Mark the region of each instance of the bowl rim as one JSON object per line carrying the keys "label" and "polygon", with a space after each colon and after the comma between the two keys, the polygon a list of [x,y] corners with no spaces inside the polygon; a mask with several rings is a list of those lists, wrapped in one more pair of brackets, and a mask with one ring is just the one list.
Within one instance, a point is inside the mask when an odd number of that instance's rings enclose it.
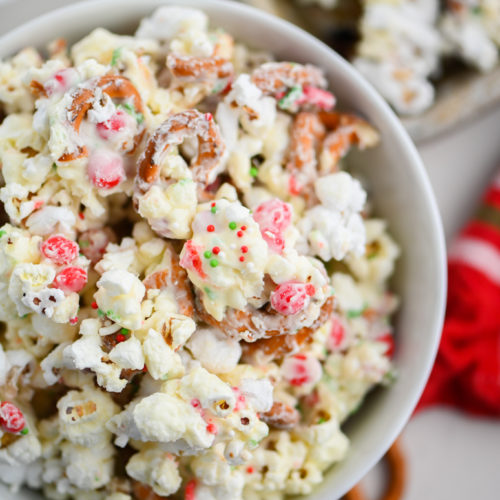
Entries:
{"label": "bowl rim", "polygon": [[[432,225],[428,229],[434,241],[438,275],[435,278],[437,302],[433,311],[433,330],[422,366],[409,391],[406,401],[392,421],[383,441],[378,448],[365,450],[362,461],[357,468],[343,475],[340,484],[336,484],[338,491],[343,494],[347,491],[369,471],[383,455],[400,433],[412,414],[430,374],[438,348],[444,319],[447,277],[445,240],[441,218],[428,175],[416,147],[402,124],[390,107],[367,80],[349,63],[324,43],[300,28],[285,20],[251,6],[233,0],[146,0],[140,2],[142,9],[148,8],[152,12],[157,6],[168,5],[197,8],[201,10],[224,9],[225,15],[246,16],[249,22],[263,23],[266,27],[283,32],[284,36],[307,43],[315,50],[329,55],[324,68],[330,66],[336,71],[343,71],[352,82],[367,98],[382,121],[386,123],[393,136],[407,153],[406,168],[410,168],[417,177],[425,204],[428,206]],[[19,44],[20,39],[30,40],[31,32],[45,25],[56,24],[81,15],[87,15],[92,10],[118,6],[122,11],[138,6],[137,0],[86,0],[51,10],[14,28],[0,37],[0,57],[9,56],[22,48]],[[328,474],[325,474],[322,484],[328,483]],[[95,27],[100,25],[96,18]]]}

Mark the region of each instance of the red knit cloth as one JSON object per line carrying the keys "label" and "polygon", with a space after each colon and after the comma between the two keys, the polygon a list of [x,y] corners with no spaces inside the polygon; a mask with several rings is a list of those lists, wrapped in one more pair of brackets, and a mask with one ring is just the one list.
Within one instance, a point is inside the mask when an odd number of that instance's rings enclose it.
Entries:
{"label": "red knit cloth", "polygon": [[500,416],[500,173],[486,193],[481,206],[473,219],[464,229],[449,250],[448,261],[448,293],[446,317],[439,352],[430,378],[417,409],[434,404],[445,404],[455,406],[476,414]]}

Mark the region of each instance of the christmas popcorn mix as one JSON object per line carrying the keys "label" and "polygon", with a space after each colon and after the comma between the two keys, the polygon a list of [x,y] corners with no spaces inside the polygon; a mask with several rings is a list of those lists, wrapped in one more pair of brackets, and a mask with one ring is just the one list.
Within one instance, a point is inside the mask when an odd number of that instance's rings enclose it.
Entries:
{"label": "christmas popcorn mix", "polygon": [[310,493],[328,467],[344,457],[350,445],[340,426],[375,385],[389,381],[394,347],[389,319],[398,302],[386,285],[399,252],[383,220],[371,218],[363,185],[345,170],[349,149],[377,146],[378,133],[360,117],[335,111],[335,100],[319,67],[274,61],[235,42],[229,34],[211,27],[202,11],[164,6],[142,21],[134,36],[120,36],[99,28],[67,50],[62,40],[53,45],[46,60],[31,48],[0,64],[0,103],[6,116],[0,127],[0,155],[3,183],[0,194],[9,221],[0,228],[0,468],[2,478],[15,490],[23,485],[42,490],[47,498],[142,500],[152,498],[229,500],[271,498]]}

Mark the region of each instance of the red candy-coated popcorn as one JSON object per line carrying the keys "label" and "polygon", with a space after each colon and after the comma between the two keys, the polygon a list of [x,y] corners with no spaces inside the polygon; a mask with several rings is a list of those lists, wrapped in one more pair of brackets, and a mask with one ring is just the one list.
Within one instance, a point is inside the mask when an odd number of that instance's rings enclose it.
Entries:
{"label": "red candy-coated popcorn", "polygon": [[258,223],[261,230],[269,230],[277,233],[281,233],[289,227],[292,217],[292,210],[290,205],[276,198],[261,203],[255,210],[253,215],[254,220]]}
{"label": "red candy-coated popcorn", "polygon": [[334,316],[332,318],[332,323],[330,331],[326,341],[326,347],[331,351],[339,350],[344,342],[345,338],[345,329],[341,321],[338,317]]}
{"label": "red candy-coated popcorn", "polygon": [[17,433],[22,431],[26,424],[24,416],[22,412],[16,406],[11,403],[5,401],[0,404],[0,423],[4,429],[8,432],[13,433]]}
{"label": "red candy-coated popcorn", "polygon": [[125,112],[121,110],[117,110],[109,119],[96,125],[97,131],[100,137],[106,140],[110,138],[113,134],[122,130],[127,127],[128,123],[127,117],[129,116]]}
{"label": "red candy-coated popcorn", "polygon": [[285,359],[282,365],[282,371],[283,377],[291,385],[297,387],[307,384],[316,382],[320,379],[322,371],[321,366],[318,360],[312,356],[300,353]]}
{"label": "red candy-coated popcorn", "polygon": [[298,105],[305,103],[309,104],[313,106],[322,110],[331,110],[335,106],[336,102],[334,95],[330,92],[316,87],[308,86],[304,86],[302,96],[297,103]]}
{"label": "red candy-coated popcorn", "polygon": [[91,183],[98,188],[110,189],[116,186],[125,179],[126,175],[124,170],[123,161],[120,155],[112,151],[102,150],[97,150],[90,156],[87,171]]}
{"label": "red candy-coated popcorn", "polygon": [[260,204],[253,213],[253,218],[259,225],[263,238],[266,242],[271,250],[277,253],[281,253],[283,251],[285,244],[283,233],[290,225],[292,217],[292,210],[290,205],[278,199],[271,199]]}
{"label": "red candy-coated popcorn", "polygon": [[41,246],[41,250],[44,256],[56,264],[61,265],[69,264],[71,262],[77,257],[79,249],[78,245],[74,242],[61,235],[55,235],[48,238]]}
{"label": "red candy-coated popcorn", "polygon": [[87,281],[87,273],[84,269],[77,267],[68,267],[59,272],[54,279],[53,286],[67,292],[79,292],[85,285]]}
{"label": "red candy-coated popcorn", "polygon": [[314,285],[295,282],[290,282],[279,285],[271,294],[271,306],[279,313],[283,315],[290,315],[295,314],[304,309],[308,302],[310,297],[315,294],[315,289]]}

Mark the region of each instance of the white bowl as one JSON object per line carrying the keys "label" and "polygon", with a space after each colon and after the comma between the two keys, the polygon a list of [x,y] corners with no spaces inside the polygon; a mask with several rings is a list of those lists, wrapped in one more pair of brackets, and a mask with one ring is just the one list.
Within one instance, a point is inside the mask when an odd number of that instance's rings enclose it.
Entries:
{"label": "white bowl", "polygon": [[[330,500],[340,497],[360,479],[381,457],[401,431],[411,414],[427,380],[438,346],[444,312],[446,277],[445,247],[440,218],[428,179],[416,149],[398,120],[389,107],[355,69],[325,45],[303,31],[284,21],[247,6],[229,1],[213,0],[94,0],[56,10],[27,23],[0,38],[0,57],[5,57],[30,44],[41,47],[55,37],[64,37],[73,43],[99,25],[121,33],[133,32],[140,18],[150,14],[159,4],[175,4],[200,8],[208,14],[213,25],[222,27],[250,46],[271,51],[279,59],[311,63],[323,68],[342,107],[361,113],[381,132],[381,145],[372,151],[351,154],[350,164],[368,180],[377,215],[388,220],[391,232],[402,248],[402,256],[398,263],[394,286],[403,301],[396,319],[396,346],[395,363],[399,377],[391,387],[377,390],[367,398],[361,409],[344,427],[352,443],[347,459],[331,468],[322,484],[309,496],[309,500]],[[40,498],[36,494],[22,491],[15,496],[0,488],[1,499],[17,499]]]}

